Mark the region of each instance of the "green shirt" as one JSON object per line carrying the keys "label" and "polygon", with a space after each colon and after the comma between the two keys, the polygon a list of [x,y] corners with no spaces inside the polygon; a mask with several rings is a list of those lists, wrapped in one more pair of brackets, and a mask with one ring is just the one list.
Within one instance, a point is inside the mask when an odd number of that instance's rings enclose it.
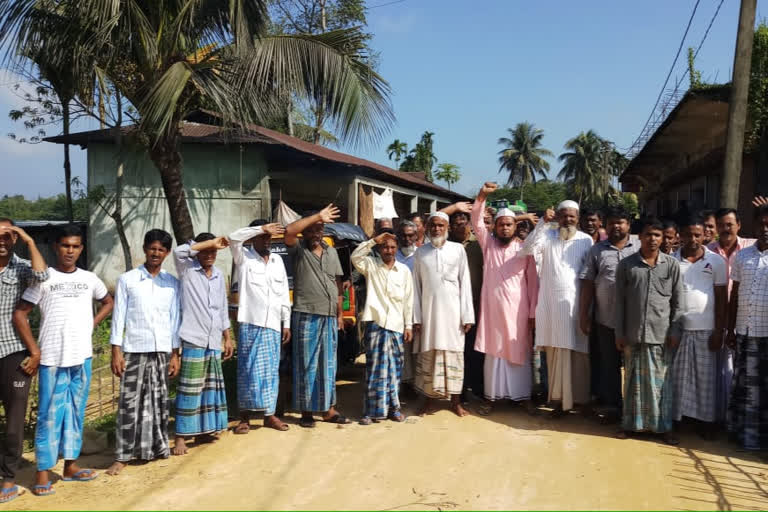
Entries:
{"label": "green shirt", "polygon": [[322,255],[318,256],[307,247],[305,240],[301,240],[294,246],[288,248],[288,252],[293,258],[294,277],[293,300],[293,311],[326,316],[337,316],[338,296],[337,277],[343,277],[343,271],[336,250],[325,243],[321,242],[323,249]]}
{"label": "green shirt", "polygon": [[655,266],[648,265],[643,259],[641,253],[637,252],[621,260],[617,266],[616,281],[615,337],[625,339],[627,344],[663,344],[672,331],[678,328],[684,309],[684,289],[678,262],[674,257],[660,252]]}

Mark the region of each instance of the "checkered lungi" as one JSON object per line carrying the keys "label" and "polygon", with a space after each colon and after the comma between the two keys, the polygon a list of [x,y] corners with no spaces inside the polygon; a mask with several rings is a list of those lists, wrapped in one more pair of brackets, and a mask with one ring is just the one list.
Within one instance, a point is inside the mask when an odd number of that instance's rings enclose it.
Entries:
{"label": "checkered lungi", "polygon": [[150,352],[148,353],[124,353],[126,369],[121,381],[117,417],[116,440],[116,461],[127,462],[134,459],[149,460],[169,457],[168,422],[169,417],[168,400],[168,352]]}
{"label": "checkered lungi", "polygon": [[415,376],[414,385],[417,390],[429,398],[448,398],[452,395],[457,395],[461,394],[464,377],[464,356],[462,351],[432,350],[415,354]]}
{"label": "checkered lungi", "polygon": [[712,330],[685,330],[682,335],[680,343],[675,353],[667,375],[664,391],[665,408],[669,411],[669,420],[679,421],[685,416],[707,422],[714,422],[716,418],[716,352],[710,351],[708,345]]}
{"label": "checkered lungi", "polygon": [[241,322],[239,332],[237,362],[237,377],[238,405],[240,411],[264,411],[265,416],[274,415],[276,408],[279,386],[279,372],[281,349],[281,333],[276,330]]}
{"label": "checkered lungi", "polygon": [[328,411],[336,402],[336,384],[338,329],[336,317],[298,312],[292,312],[293,388],[292,405],[296,411],[321,412]]}
{"label": "checkered lungi", "polygon": [[625,371],[625,377],[622,428],[627,431],[641,432],[646,431],[661,433],[667,432],[669,422],[665,416],[662,401],[662,395],[668,366],[665,357],[665,346],[639,343],[625,347],[624,351]]}
{"label": "checkered lungi", "polygon": [[403,364],[403,334],[385,329],[372,322],[368,326],[366,333],[366,391],[364,415],[377,419],[386,418],[389,413],[400,408],[399,395],[398,393]]}
{"label": "checkered lungi", "polygon": [[91,358],[87,358],[82,365],[69,367],[39,366],[39,399],[38,414],[35,438],[35,454],[38,472],[48,470],[55,466],[59,456],[66,460],[74,460],[78,458],[81,450],[86,403],[88,398],[91,376]]}
{"label": "checkered lungi", "polygon": [[228,415],[224,379],[221,362],[221,350],[205,349],[183,341],[182,346],[181,369],[176,398],[175,431],[177,435],[190,436],[225,431],[228,425]]}
{"label": "checkered lungi", "polygon": [[732,393],[728,413],[728,430],[746,450],[768,450],[768,337],[761,338],[738,335],[734,371]]}

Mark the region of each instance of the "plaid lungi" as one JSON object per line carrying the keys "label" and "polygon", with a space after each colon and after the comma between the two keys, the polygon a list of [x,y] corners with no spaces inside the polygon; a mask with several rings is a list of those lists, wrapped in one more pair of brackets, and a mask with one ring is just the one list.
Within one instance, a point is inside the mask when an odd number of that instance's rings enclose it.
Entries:
{"label": "plaid lungi", "polygon": [[182,346],[181,369],[176,398],[176,420],[175,431],[177,435],[190,436],[225,431],[228,425],[228,419],[224,378],[221,363],[221,350],[205,349],[183,341]]}
{"label": "plaid lungi", "polygon": [[278,398],[279,382],[279,372],[281,349],[281,333],[276,330],[241,322],[239,332],[237,364],[237,376],[238,406],[241,411],[264,411],[265,416],[274,415]]}
{"label": "plaid lungi", "polygon": [[627,346],[624,350],[625,368],[625,378],[622,428],[627,431],[646,431],[661,433],[668,431],[669,422],[665,416],[662,402],[665,379],[667,371],[667,362],[665,358],[665,346],[640,343]]}
{"label": "plaid lungi", "polygon": [[85,409],[88,397],[91,377],[91,358],[87,358],[82,365],[69,367],[39,366],[39,404],[35,440],[35,454],[38,471],[45,471],[54,467],[59,456],[66,460],[76,460],[81,452]]}
{"label": "plaid lungi", "polygon": [[336,317],[298,312],[293,312],[292,317],[293,383],[293,408],[298,411],[317,412],[327,412],[336,402],[336,381],[337,359],[336,355],[338,338]]}
{"label": "plaid lungi", "polygon": [[127,462],[134,459],[149,460],[156,458],[167,458],[169,454],[168,425],[169,412],[168,407],[168,354],[164,352],[151,352],[147,353],[124,353],[126,369],[121,381],[117,415],[116,442],[116,461]]}
{"label": "plaid lungi", "polygon": [[372,322],[368,326],[366,333],[366,392],[364,414],[369,417],[378,419],[387,417],[388,413],[399,409],[400,405],[398,393],[403,364],[403,334],[385,329]]}
{"label": "plaid lungi", "polygon": [[463,351],[432,350],[415,354],[415,378],[414,385],[417,390],[429,398],[448,398],[452,395],[457,395],[461,394],[464,377],[464,362]]}
{"label": "plaid lungi", "polygon": [[720,351],[715,354],[716,358],[716,385],[715,392],[716,400],[715,413],[717,422],[725,423],[727,419],[728,410],[731,392],[734,369],[734,350],[724,344]]}
{"label": "plaid lungi", "polygon": [[[664,391],[665,410],[669,410],[668,421],[680,421],[684,416],[708,422],[714,422],[716,418],[716,365],[717,353],[709,350],[708,345],[712,330],[684,330],[682,335],[680,343],[675,353],[671,354],[672,362],[668,369]],[[668,425],[669,430],[673,427]]]}
{"label": "plaid lungi", "polygon": [[768,450],[768,337],[758,338],[738,335],[734,371],[732,392],[728,414],[728,430],[745,449],[752,450]]}

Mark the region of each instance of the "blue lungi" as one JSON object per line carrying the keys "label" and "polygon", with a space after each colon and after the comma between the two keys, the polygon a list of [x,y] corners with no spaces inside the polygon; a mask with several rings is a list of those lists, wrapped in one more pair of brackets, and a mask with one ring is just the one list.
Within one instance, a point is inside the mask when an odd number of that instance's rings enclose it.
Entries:
{"label": "blue lungi", "polygon": [[336,389],[335,385],[337,366],[337,349],[338,337],[336,317],[297,312],[293,312],[292,317],[293,381],[292,385],[293,391],[292,405],[296,411],[323,412],[328,411],[336,402]]}
{"label": "blue lungi", "polygon": [[45,471],[54,467],[59,456],[66,460],[74,460],[78,458],[81,450],[86,403],[88,398],[91,376],[91,358],[87,358],[82,365],[69,367],[39,366],[39,404],[37,424],[35,436],[35,453],[38,471]]}
{"label": "blue lungi", "polygon": [[176,406],[176,421],[175,430],[177,435],[188,436],[221,432],[228,428],[228,417],[224,379],[221,362],[221,350],[217,350],[198,347],[183,341],[182,348],[180,380],[177,387]]}
{"label": "blue lungi", "polygon": [[386,418],[389,413],[399,409],[400,405],[398,393],[403,365],[403,334],[382,328],[372,321],[368,326],[366,333],[366,391],[364,415],[377,419]]}
{"label": "blue lungi", "polygon": [[278,398],[281,339],[281,333],[275,330],[241,322],[239,330],[237,364],[238,406],[241,411],[264,411],[265,416],[274,415]]}

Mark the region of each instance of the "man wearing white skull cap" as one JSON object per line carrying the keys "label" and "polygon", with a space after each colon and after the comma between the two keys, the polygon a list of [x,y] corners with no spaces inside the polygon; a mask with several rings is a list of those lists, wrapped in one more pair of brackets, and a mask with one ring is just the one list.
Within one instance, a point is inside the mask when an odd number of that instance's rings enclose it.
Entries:
{"label": "man wearing white skull cap", "polygon": [[[589,381],[588,338],[580,331],[578,305],[580,283],[578,274],[593,243],[591,236],[577,230],[579,215],[579,204],[568,199],[557,206],[557,213],[549,209],[526,240],[521,252],[539,257],[541,262],[538,300],[535,313],[536,323],[535,346],[545,350],[549,375],[549,401],[556,405],[552,415],[557,416],[573,408],[574,404],[586,404],[590,398]],[[557,229],[550,229],[549,222],[557,220]]]}

